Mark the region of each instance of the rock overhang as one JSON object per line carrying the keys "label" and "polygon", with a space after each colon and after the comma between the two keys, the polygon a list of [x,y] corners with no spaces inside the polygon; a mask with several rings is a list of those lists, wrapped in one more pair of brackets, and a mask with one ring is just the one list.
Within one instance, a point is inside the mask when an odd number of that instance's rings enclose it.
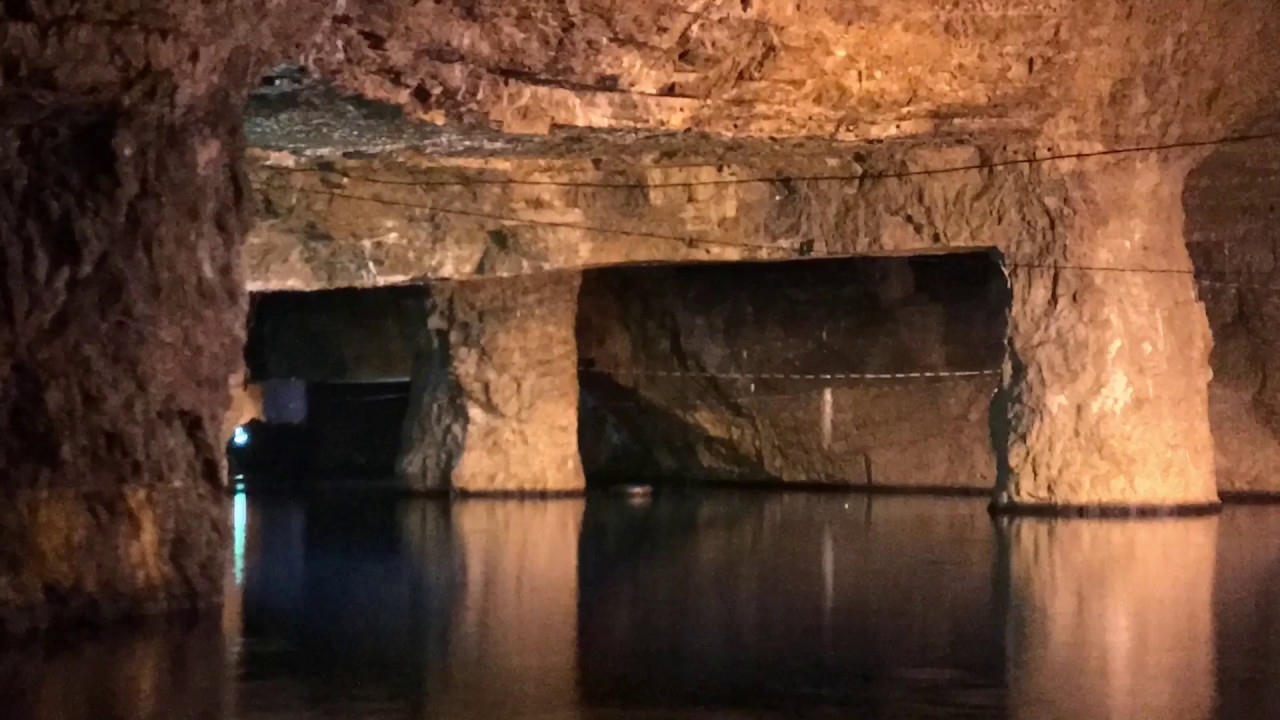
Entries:
{"label": "rock overhang", "polygon": [[[599,4],[440,2],[424,5],[389,0],[375,6],[337,7],[307,58],[308,71],[280,68],[251,100],[246,118],[250,174],[263,207],[247,253],[251,289],[361,286],[622,263],[798,257],[832,247],[831,232],[860,235],[840,251],[872,254],[1003,244],[962,235],[945,213],[1008,213],[1011,205],[1054,205],[1052,172],[1021,180],[1051,186],[1032,193],[1015,191],[987,170],[1040,159],[1217,139],[1260,126],[1259,118],[1275,117],[1280,58],[1266,37],[1280,26],[1280,14],[1266,0],[1196,0],[1188,7],[1085,0],[995,0],[969,3],[885,2],[731,2]],[[866,205],[896,202],[891,221],[865,225]],[[881,175],[897,179],[896,200],[866,191]],[[999,207],[973,207],[967,199],[1000,185]],[[862,242],[867,231],[910,237],[877,244]],[[391,263],[382,251],[395,246],[403,258]],[[838,197],[859,193],[857,206]]]}

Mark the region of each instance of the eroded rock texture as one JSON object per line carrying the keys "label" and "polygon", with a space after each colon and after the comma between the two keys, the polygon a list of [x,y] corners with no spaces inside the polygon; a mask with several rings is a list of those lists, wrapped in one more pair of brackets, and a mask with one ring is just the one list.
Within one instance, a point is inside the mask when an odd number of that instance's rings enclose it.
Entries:
{"label": "eroded rock texture", "polygon": [[[264,283],[378,283],[384,267],[392,281],[415,275],[457,277],[515,274],[640,260],[775,259],[997,248],[1014,284],[1009,391],[993,414],[996,449],[1005,469],[999,502],[1004,505],[1189,504],[1214,503],[1211,441],[1204,415],[1210,341],[1182,238],[1182,183],[1195,158],[1189,151],[1008,164],[998,162],[1007,149],[891,143],[838,160],[830,145],[786,158],[750,154],[750,145],[720,146],[724,156],[693,155],[690,163],[669,170],[573,157],[535,160],[500,150],[492,158],[425,160],[410,151],[382,160],[319,160],[286,156],[286,168],[263,163],[255,173],[274,213],[255,240],[250,269]],[[352,252],[356,262],[338,262],[339,252]],[[306,238],[318,228],[328,235],[319,241]]]}
{"label": "eroded rock texture", "polygon": [[1037,232],[1050,221],[1041,195],[1046,178],[1022,165],[987,166],[1021,156],[1028,146],[939,146],[906,142],[869,146],[818,141],[732,142],[688,135],[637,138],[624,147],[565,136],[520,148],[501,146],[477,154],[474,149],[455,156],[428,149],[404,149],[364,158],[360,153],[308,155],[299,151],[253,151],[248,162],[261,213],[244,251],[247,281],[253,290],[305,290],[335,287],[373,287],[421,279],[483,277],[653,261],[706,261],[916,253],[992,247],[1013,249],[1028,231]]}
{"label": "eroded rock texture", "polygon": [[43,623],[61,616],[103,615],[192,604],[217,598],[226,530],[221,494],[222,412],[228,401],[227,375],[236,364],[243,337],[243,291],[232,253],[246,222],[239,199],[244,189],[235,170],[237,143],[230,106],[197,122],[149,122],[107,113],[34,126],[0,128],[0,230],[4,236],[0,301],[6,311],[0,337],[0,464],[4,466],[0,619],[14,628]]}
{"label": "eroded rock texture", "polygon": [[[1004,278],[992,255],[970,254],[917,259],[868,259],[595,270],[585,273],[579,312],[579,351],[584,364],[581,445],[588,474],[610,479],[817,483],[885,488],[991,488],[995,478],[986,416],[1002,359],[1007,298]],[[983,373],[959,377],[876,379],[849,375],[952,372]]]}
{"label": "eroded rock texture", "polygon": [[406,418],[399,470],[405,486],[415,490],[448,490],[463,493],[554,493],[582,491],[584,481],[577,440],[578,420],[577,346],[574,333],[580,274],[561,272],[511,278],[438,283],[431,286],[433,346],[415,366],[408,414]]}
{"label": "eroded rock texture", "polygon": [[608,3],[598,0],[570,3],[541,0],[514,5],[500,0],[445,0],[436,4],[391,0],[375,4],[338,5],[329,33],[313,57],[316,65],[354,91],[405,105],[419,118],[492,123],[509,132],[544,132],[553,125],[707,131],[729,135],[819,136],[852,139],[948,132],[1043,130],[1052,142],[1092,142],[1126,139],[1159,142],[1190,133],[1219,131],[1270,91],[1258,80],[1276,67],[1274,5],[1268,0],[1193,0],[1176,6],[1129,0],[998,0],[984,2],[781,0]]}
{"label": "eroded rock texture", "polygon": [[1217,502],[1208,411],[1209,353],[1212,343],[1204,309],[1198,298],[1183,237],[1182,180],[1189,164],[1123,159],[1082,168],[1065,168],[1058,194],[1045,197],[1059,223],[1058,237],[1028,237],[1010,274],[1012,294],[1004,388],[992,407],[993,435],[1001,465],[995,503],[1000,506],[1212,505]]}
{"label": "eroded rock texture", "polygon": [[[4,3],[0,12],[0,332],[0,631],[19,631],[59,621],[87,620],[215,602],[220,596],[223,550],[228,537],[222,492],[220,431],[228,401],[228,379],[243,341],[244,291],[234,255],[248,221],[237,117],[243,92],[252,80],[258,51],[278,29],[274,4],[246,1],[214,3],[178,2],[141,10],[132,3]],[[287,51],[295,30],[307,34],[306,10],[277,38]]]}
{"label": "eroded rock texture", "polygon": [[1218,486],[1225,493],[1280,493],[1280,477],[1275,470],[1280,457],[1280,312],[1280,271],[1276,262],[1277,243],[1280,239],[1280,140],[1219,147],[1191,172],[1184,197],[1187,214],[1187,243],[1195,264],[1197,284],[1206,306],[1214,340],[1212,359],[1214,378],[1210,388],[1210,412],[1215,441]]}

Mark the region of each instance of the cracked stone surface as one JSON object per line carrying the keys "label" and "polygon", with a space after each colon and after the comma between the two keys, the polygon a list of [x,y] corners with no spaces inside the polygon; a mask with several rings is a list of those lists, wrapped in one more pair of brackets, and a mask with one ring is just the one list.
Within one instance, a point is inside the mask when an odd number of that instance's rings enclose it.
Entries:
{"label": "cracked stone surface", "polygon": [[244,287],[236,254],[249,218],[237,113],[268,44],[287,50],[314,36],[307,12],[297,12],[282,26],[274,2],[175,2],[151,9],[124,2],[77,4],[34,2],[4,3],[0,19],[0,311],[0,570],[0,634],[213,604],[221,597],[224,551],[229,541],[224,490],[222,425],[230,398],[228,381],[244,339]]}
{"label": "cracked stone surface", "polygon": [[408,414],[405,421],[399,470],[404,487],[418,491],[444,490],[468,494],[503,493],[572,493],[584,489],[584,477],[578,447],[578,412],[577,347],[574,332],[580,274],[565,272],[506,278],[435,284],[431,288],[432,315],[429,322],[435,345],[415,366]]}
{"label": "cracked stone surface", "polygon": [[542,0],[515,5],[497,0],[446,0],[436,3],[390,0],[374,4],[339,5],[310,61],[353,92],[403,105],[417,119],[493,125],[510,133],[542,133],[554,126],[699,130],[725,135],[818,136],[855,140],[938,133],[1033,129],[1058,142],[1087,142],[1128,138],[1156,141],[1203,131],[1213,133],[1249,115],[1267,95],[1277,67],[1274,6],[1267,0],[1194,0],[1173,6],[1130,0],[978,0],[941,5],[931,0],[880,2],[840,0],[778,0],[609,3],[595,0],[569,4]]}
{"label": "cracked stone surface", "polygon": [[[891,488],[961,488],[989,491],[996,477],[986,416],[1004,352],[1005,279],[991,257],[970,253],[926,260],[872,259],[596,270],[585,273],[580,299],[578,342],[584,368],[580,444],[589,476],[604,480],[777,482]],[[996,368],[997,374],[944,378],[862,379],[839,377],[846,374],[980,371]]]}
{"label": "cracked stone surface", "polygon": [[[1185,173],[1195,158],[1187,158],[1180,166],[1148,160],[1120,159],[1061,177],[1061,196],[1045,198],[1060,206],[1058,229],[1071,239],[1067,243],[1028,236],[1023,258],[1039,252],[1046,268],[1028,264],[1010,271],[1012,298],[1003,389],[992,406],[992,428],[1000,464],[995,501],[999,507],[1140,506],[1213,505],[1218,499],[1214,478],[1214,447],[1208,420],[1209,352],[1213,344],[1203,304],[1199,301],[1183,236],[1181,198]],[[1058,267],[1144,268],[1145,272],[1064,270]]]}

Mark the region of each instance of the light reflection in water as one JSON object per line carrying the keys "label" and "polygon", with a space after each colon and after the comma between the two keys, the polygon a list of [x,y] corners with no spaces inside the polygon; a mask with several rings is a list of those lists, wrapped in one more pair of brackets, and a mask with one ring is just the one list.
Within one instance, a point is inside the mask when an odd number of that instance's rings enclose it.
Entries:
{"label": "light reflection in water", "polygon": [[245,556],[248,527],[248,501],[245,492],[237,492],[233,498],[233,511],[232,515],[234,579],[236,587],[242,586],[244,579]]}
{"label": "light reflection in water", "polygon": [[146,720],[176,717],[227,720],[538,717],[603,719],[644,717],[723,719],[780,717],[1247,720],[1280,717],[1280,547],[1280,508],[1231,508],[1223,518],[1159,522],[991,521],[982,501],[794,495],[657,496],[643,507],[615,495],[582,502],[366,502],[235,497],[232,504],[235,551],[228,562],[228,623],[128,628],[79,643],[49,642],[0,651],[0,716],[8,720]]}
{"label": "light reflection in water", "polygon": [[1000,533],[1010,592],[1008,621],[1008,677],[1012,718],[1034,720],[1157,718],[1164,720],[1207,720],[1213,716],[1215,697],[1215,650],[1212,600],[1218,533],[1218,517],[1151,521],[1017,519],[1001,521]]}

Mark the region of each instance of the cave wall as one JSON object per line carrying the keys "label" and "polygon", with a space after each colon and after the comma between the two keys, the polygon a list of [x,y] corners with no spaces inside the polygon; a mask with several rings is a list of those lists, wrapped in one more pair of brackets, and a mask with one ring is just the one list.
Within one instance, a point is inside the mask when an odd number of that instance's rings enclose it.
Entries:
{"label": "cave wall", "polygon": [[[588,476],[606,480],[789,482],[888,488],[971,488],[987,492],[996,478],[987,414],[1004,353],[1005,279],[993,254],[972,253],[923,257],[605,269],[586,272],[580,298],[578,327],[582,391],[581,447]],[[956,378],[824,379],[821,375],[940,372],[987,371],[982,375]]]}
{"label": "cave wall", "polygon": [[1024,140],[1002,144],[942,145],[921,141],[864,145],[812,141],[732,142],[695,135],[619,138],[568,136],[452,155],[432,146],[379,152],[253,150],[247,161],[259,212],[244,251],[246,282],[252,291],[391,286],[417,280],[493,277],[641,262],[687,262],[916,253],[995,247],[1014,252],[1045,241],[1063,243],[1066,221],[1054,217],[1060,181],[1054,167],[1001,163],[1036,149]]}
{"label": "cave wall", "polygon": [[314,7],[290,12],[283,24],[280,4],[249,0],[169,3],[145,10],[130,2],[52,3],[36,1],[0,5],[0,372],[0,633],[217,603],[221,595],[224,549],[228,544],[220,431],[244,334],[244,286],[236,254],[249,221],[238,110],[268,47],[289,54],[310,37],[320,22]]}
{"label": "cave wall", "polygon": [[233,255],[246,223],[233,106],[224,103],[196,121],[147,121],[107,112],[20,128],[0,127],[0,231],[5,241],[0,263],[0,304],[6,309],[0,331],[0,466],[5,467],[0,518],[0,626],[23,629],[70,616],[101,616],[216,600],[220,589],[222,549],[226,541],[220,433],[228,397],[227,376],[236,363],[244,333],[243,290]]}
{"label": "cave wall", "polygon": [[414,356],[427,345],[428,294],[421,285],[364,290],[336,289],[317,292],[262,293],[255,295],[250,314],[246,352],[250,376],[255,381],[292,378],[314,382],[365,382],[409,379]]}
{"label": "cave wall", "polygon": [[382,157],[307,158],[285,153],[254,168],[270,213],[251,245],[250,271],[263,282],[295,287],[363,286],[407,278],[502,278],[630,262],[783,259],[943,252],[994,246],[1002,253],[1013,291],[1002,395],[992,415],[1001,506],[1034,505],[1214,505],[1213,445],[1208,426],[1209,330],[1190,273],[1192,266],[1183,237],[1183,180],[1206,150],[1185,147],[1153,153],[1002,163],[1006,148],[897,143],[834,158],[830,144],[788,158],[748,143],[713,146],[727,154],[720,164],[711,152],[691,155],[680,167],[629,163],[671,160],[658,141],[597,164],[591,156],[528,157],[500,148],[492,157],[428,159],[415,150]]}
{"label": "cave wall", "polygon": [[1184,196],[1188,246],[1194,263],[1200,296],[1205,304],[1215,340],[1211,359],[1214,377],[1210,387],[1210,411],[1216,446],[1218,485],[1223,492],[1280,493],[1280,478],[1274,470],[1280,457],[1280,267],[1276,266],[1280,236],[1280,140],[1217,147],[1190,175]]}

